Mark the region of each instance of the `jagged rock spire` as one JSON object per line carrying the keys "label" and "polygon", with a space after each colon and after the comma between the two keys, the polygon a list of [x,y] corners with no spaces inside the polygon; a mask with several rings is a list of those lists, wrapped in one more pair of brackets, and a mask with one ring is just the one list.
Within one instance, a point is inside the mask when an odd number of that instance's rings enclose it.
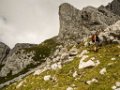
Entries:
{"label": "jagged rock spire", "polygon": [[75,8],[71,5],[67,3],[64,3],[60,5],[59,10],[60,27],[59,34],[59,39],[62,41],[69,41],[74,40],[72,41],[77,41],[81,40],[81,39],[89,34],[90,34],[91,31],[102,30],[104,30],[107,26],[111,25],[116,22],[116,21],[120,19],[120,17],[107,10],[105,7],[102,7],[98,9],[90,6],[86,7],[82,10],[79,10]]}

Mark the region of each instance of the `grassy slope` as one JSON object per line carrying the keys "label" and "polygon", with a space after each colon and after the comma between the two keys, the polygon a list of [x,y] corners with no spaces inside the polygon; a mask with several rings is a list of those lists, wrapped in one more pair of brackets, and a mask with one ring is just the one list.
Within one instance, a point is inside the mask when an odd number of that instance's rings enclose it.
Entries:
{"label": "grassy slope", "polygon": [[[72,61],[68,63],[65,64],[62,69],[54,71],[46,71],[41,74],[38,76],[33,76],[32,74],[23,79],[24,80],[26,81],[20,88],[16,89],[16,86],[20,83],[18,82],[14,83],[10,85],[3,89],[4,90],[42,90],[40,89],[47,90],[67,90],[65,89],[69,86],[72,86],[72,84],[76,84],[75,85],[77,89],[75,90],[111,90],[111,88],[115,83],[116,81],[120,81],[120,71],[119,73],[120,67],[120,48],[116,47],[119,45],[115,44],[108,44],[110,45],[103,46],[100,48],[98,52],[92,52],[92,51],[88,54],[90,59],[90,57],[96,57],[98,61],[99,59],[100,61],[100,65],[96,66],[98,67],[88,68],[80,70],[78,68],[80,58],[77,58],[77,57]],[[51,75],[56,77],[57,78],[57,82],[51,80],[49,81],[44,81],[43,78],[46,75]],[[92,78],[96,78],[98,81],[98,83],[92,83],[91,85],[87,85],[85,82],[92,79]],[[105,75],[101,75],[100,76],[99,71],[106,66],[107,72]],[[76,77],[77,79],[76,81],[75,78],[72,77],[72,74],[75,72],[73,71],[78,71],[79,75]],[[84,47],[80,47],[79,50],[81,51],[86,48]],[[113,61],[110,59],[112,58],[115,57],[116,59],[117,60]],[[112,65],[108,66],[108,63],[113,63]]]}

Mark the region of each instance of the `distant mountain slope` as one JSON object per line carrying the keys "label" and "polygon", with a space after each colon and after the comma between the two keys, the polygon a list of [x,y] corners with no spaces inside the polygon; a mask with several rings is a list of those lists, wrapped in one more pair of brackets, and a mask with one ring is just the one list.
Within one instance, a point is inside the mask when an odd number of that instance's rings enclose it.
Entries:
{"label": "distant mountain slope", "polygon": [[16,44],[16,46],[11,50],[7,56],[6,61],[4,61],[4,63],[2,65],[0,73],[0,80],[1,78],[0,84],[12,79],[16,77],[29,71],[30,71],[30,69],[34,68],[39,65],[43,62],[47,61],[46,60],[46,57],[50,57],[49,56],[56,46],[58,44],[52,39],[50,39],[45,41],[39,45],[27,44],[28,43],[24,44],[26,43],[22,44]]}

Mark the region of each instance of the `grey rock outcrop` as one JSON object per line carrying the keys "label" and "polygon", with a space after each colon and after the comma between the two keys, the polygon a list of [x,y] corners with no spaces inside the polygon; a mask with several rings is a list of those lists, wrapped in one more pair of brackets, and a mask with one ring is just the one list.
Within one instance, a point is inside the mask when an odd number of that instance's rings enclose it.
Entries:
{"label": "grey rock outcrop", "polygon": [[6,45],[4,43],[0,42],[0,63],[1,65],[3,61],[4,61],[10,50],[10,48]]}
{"label": "grey rock outcrop", "polygon": [[116,22],[116,21],[120,19],[120,17],[112,13],[106,9],[107,8],[102,7],[98,9],[95,8],[90,6],[85,8],[84,7],[82,11],[81,9],[81,11],[75,8],[71,5],[67,3],[63,3],[65,4],[60,5],[59,10],[60,27],[59,34],[59,38],[61,41],[65,41],[65,42],[69,40],[80,41],[84,36],[85,38],[85,36],[90,34],[90,31],[99,30],[104,30],[107,26],[111,25]]}
{"label": "grey rock outcrop", "polygon": [[99,37],[103,44],[103,42],[107,43],[105,42],[112,43],[119,43],[120,45],[120,21],[116,22],[115,24],[111,25],[108,27],[102,32],[100,32]]}
{"label": "grey rock outcrop", "polygon": [[13,73],[11,74],[14,75],[20,72],[26,68],[26,67],[32,63],[33,64],[34,64],[33,60],[34,52],[25,52],[25,50],[23,49],[28,48],[36,45],[30,44],[16,44],[15,46],[10,52],[7,57],[5,63],[4,61],[4,66],[2,68],[0,72],[0,77],[4,77],[8,75],[9,73]]}
{"label": "grey rock outcrop", "polygon": [[120,16],[120,0],[114,0],[106,6],[106,10],[107,9],[114,13],[115,14]]}
{"label": "grey rock outcrop", "polygon": [[76,56],[78,54],[78,50],[74,45],[70,50],[69,55],[72,56]]}
{"label": "grey rock outcrop", "polygon": [[33,46],[35,46],[35,44],[23,43],[17,43],[15,46],[10,52],[8,56],[10,56],[14,53],[19,53],[19,50],[26,49],[24,48],[29,48]]}

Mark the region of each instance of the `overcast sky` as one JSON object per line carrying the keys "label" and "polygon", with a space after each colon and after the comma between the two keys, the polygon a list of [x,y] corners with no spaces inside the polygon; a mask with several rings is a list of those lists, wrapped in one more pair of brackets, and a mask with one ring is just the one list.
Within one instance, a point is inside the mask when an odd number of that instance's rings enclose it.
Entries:
{"label": "overcast sky", "polygon": [[96,7],[97,7],[103,4],[104,5],[108,4],[106,3],[113,1],[111,0],[0,0],[0,40],[8,45],[12,48],[16,43],[37,43],[37,44],[44,40],[54,36],[58,34],[59,30],[59,23],[58,8],[60,4],[66,2],[71,4],[76,7],[76,8],[81,9],[86,6],[90,5]]}

